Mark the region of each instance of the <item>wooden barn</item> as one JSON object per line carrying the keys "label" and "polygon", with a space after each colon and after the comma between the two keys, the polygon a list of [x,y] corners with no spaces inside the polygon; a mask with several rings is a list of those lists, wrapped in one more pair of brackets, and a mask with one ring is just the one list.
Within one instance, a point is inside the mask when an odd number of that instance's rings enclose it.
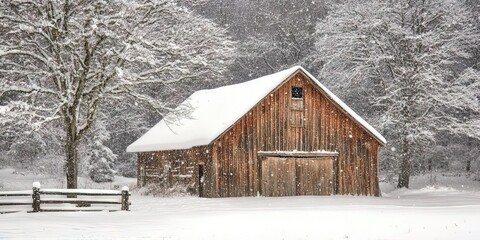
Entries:
{"label": "wooden barn", "polygon": [[275,196],[348,194],[380,196],[378,173],[379,149],[387,143],[383,136],[367,123],[302,67],[295,67],[243,83],[195,92],[176,109],[179,110],[192,109],[188,114],[175,120],[172,115],[165,118],[127,148],[127,152],[138,152],[138,185],[153,184],[162,184],[171,185],[179,183],[190,185],[191,191],[202,197]]}

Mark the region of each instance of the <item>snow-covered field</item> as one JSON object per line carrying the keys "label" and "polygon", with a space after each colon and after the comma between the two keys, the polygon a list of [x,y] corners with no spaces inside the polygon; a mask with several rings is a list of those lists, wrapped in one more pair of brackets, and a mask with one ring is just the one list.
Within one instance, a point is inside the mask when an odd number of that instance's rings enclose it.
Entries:
{"label": "snow-covered field", "polygon": [[[480,182],[468,180],[464,177],[437,177],[437,186],[427,186],[430,181],[428,176],[413,178],[412,190],[394,190],[391,185],[382,185],[383,198],[367,197],[339,196],[315,197],[311,196],[267,198],[262,197],[208,199],[189,197],[157,198],[133,194],[131,198],[133,203],[130,212],[62,213],[16,213],[0,215],[0,239],[480,239]],[[32,180],[40,179],[30,174],[23,175],[11,174],[12,169],[2,169],[0,173],[0,189],[5,191],[9,181],[17,182],[15,190],[30,188]],[[45,177],[41,179],[47,187],[59,187]],[[120,184],[131,184],[135,180],[119,178]]]}

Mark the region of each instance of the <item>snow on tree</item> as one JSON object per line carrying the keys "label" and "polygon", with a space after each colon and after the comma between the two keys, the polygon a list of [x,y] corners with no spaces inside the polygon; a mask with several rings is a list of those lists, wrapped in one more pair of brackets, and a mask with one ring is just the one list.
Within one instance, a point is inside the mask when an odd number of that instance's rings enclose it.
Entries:
{"label": "snow on tree", "polygon": [[94,135],[92,140],[88,143],[84,153],[85,157],[85,162],[89,165],[87,165],[89,177],[96,182],[110,182],[114,180],[114,176],[116,172],[114,169],[114,165],[116,161],[117,157],[104,143],[111,138],[110,133],[106,129],[106,124],[105,117],[102,113],[103,116],[97,118],[97,120],[93,127],[96,134]]}
{"label": "snow on tree", "polygon": [[50,131],[49,128],[53,127],[54,122],[45,123],[43,127],[33,131],[33,128],[36,127],[35,122],[31,123],[34,116],[31,111],[32,106],[20,101],[9,101],[7,105],[0,106],[0,162],[4,166],[15,166],[32,170],[37,173],[48,173],[52,175],[58,175],[57,169],[63,169],[63,164],[58,162],[59,149],[61,149],[60,135],[58,131]]}
{"label": "snow on tree", "polygon": [[243,81],[270,74],[294,65],[298,65],[313,49],[313,36],[317,19],[324,18],[329,1],[302,1],[280,0],[245,0],[241,1],[233,0],[208,0],[206,4],[200,6],[200,12],[215,19],[219,22],[228,26],[231,33],[239,42],[239,48],[243,54],[238,55],[231,71],[235,81]]}
{"label": "snow on tree", "polygon": [[93,126],[99,109],[106,103],[124,101],[133,101],[145,104],[163,115],[171,110],[168,101],[160,101],[149,91],[150,87],[168,89],[173,89],[176,84],[186,81],[197,82],[202,80],[213,81],[222,75],[235,52],[234,44],[226,35],[226,30],[201,17],[172,0],[134,1],[80,1],[58,0],[40,1],[9,0],[0,2],[0,28],[4,34],[0,38],[0,97],[10,94],[18,94],[18,100],[29,108],[16,113],[30,116],[29,121],[38,129],[48,122],[56,121],[64,132],[64,148],[66,163],[67,188],[77,188],[77,176],[78,148],[81,141]]}
{"label": "snow on tree", "polygon": [[[400,163],[398,187],[408,187],[413,162],[429,143],[434,142],[438,133],[462,134],[480,139],[480,132],[478,121],[480,110],[478,94],[479,78],[469,70],[462,63],[471,57],[471,50],[480,43],[480,34],[474,22],[478,20],[461,1],[446,0],[436,1],[385,1],[373,0],[341,4],[334,8],[326,19],[317,25],[316,36],[316,52],[313,56],[318,64],[323,66],[320,76],[331,84],[335,90],[350,96],[357,95],[369,100],[370,106],[368,110],[378,113],[382,117],[377,122],[389,140],[389,148],[398,150],[389,152],[397,157]],[[369,113],[370,117],[374,119],[375,114]]]}

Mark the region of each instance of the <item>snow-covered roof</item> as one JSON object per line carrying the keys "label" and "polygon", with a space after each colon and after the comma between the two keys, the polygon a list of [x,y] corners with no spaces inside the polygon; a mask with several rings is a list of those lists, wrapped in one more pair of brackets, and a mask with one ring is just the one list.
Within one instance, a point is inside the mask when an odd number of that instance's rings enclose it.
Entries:
{"label": "snow-covered roof", "polygon": [[314,77],[299,65],[291,68],[269,75],[239,84],[230,85],[213,89],[201,90],[194,93],[183,102],[179,107],[190,106],[192,110],[188,117],[185,117],[173,123],[168,123],[163,119],[140,138],[127,147],[127,152],[142,152],[181,149],[187,149],[197,146],[208,145],[224,132],[243,116],[259,102],[270,93],[296,73],[301,71],[315,82],[328,96],[333,101],[357,122],[384,144],[386,143],[385,138],[343,102],[331,92]]}

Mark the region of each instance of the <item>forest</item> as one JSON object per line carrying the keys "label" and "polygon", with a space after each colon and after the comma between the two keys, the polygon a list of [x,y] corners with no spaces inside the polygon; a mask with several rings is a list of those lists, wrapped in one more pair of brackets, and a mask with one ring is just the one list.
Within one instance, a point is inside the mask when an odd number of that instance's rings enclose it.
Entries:
{"label": "forest", "polygon": [[[125,151],[126,147],[143,134],[193,92],[249,80],[297,65],[304,67],[387,138],[387,143],[380,153],[380,181],[394,182],[399,187],[409,187],[409,176],[439,174],[465,175],[480,181],[480,4],[478,0],[300,0],[296,1],[286,0],[137,0],[133,1],[3,0],[0,6],[0,168],[9,166],[26,171],[66,177],[68,187],[76,187],[77,176],[87,176],[96,182],[111,182],[115,174],[133,178],[136,174],[136,155]],[[168,121],[175,122],[182,112],[171,115]]]}

